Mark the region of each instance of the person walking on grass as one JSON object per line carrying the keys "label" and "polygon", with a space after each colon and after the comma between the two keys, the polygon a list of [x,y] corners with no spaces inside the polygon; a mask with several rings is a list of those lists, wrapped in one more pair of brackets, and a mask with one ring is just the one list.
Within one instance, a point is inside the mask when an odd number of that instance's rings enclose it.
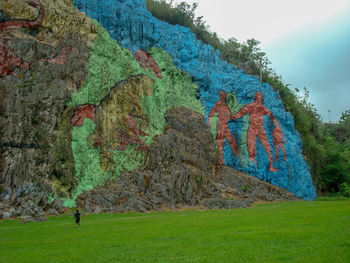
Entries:
{"label": "person walking on grass", "polygon": [[80,226],[80,217],[81,215],[78,209],[77,209],[74,215],[76,224],[78,226]]}

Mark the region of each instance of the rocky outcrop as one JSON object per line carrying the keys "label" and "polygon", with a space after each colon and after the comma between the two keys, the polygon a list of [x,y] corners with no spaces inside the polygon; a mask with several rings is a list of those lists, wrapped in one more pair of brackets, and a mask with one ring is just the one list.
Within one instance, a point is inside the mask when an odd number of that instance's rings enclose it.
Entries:
{"label": "rocky outcrop", "polygon": [[[69,121],[74,110],[64,104],[70,99],[72,93],[80,89],[86,77],[89,54],[88,47],[96,36],[96,27],[91,20],[81,14],[67,1],[34,0],[30,1],[0,1],[0,11],[2,15],[0,22],[1,60],[2,66],[0,70],[0,180],[1,195],[0,202],[13,205],[15,209],[26,206],[19,204],[18,197],[32,200],[33,196],[39,195],[60,194],[60,196],[68,196],[70,192],[76,185],[75,170],[71,144],[72,138],[72,128]],[[38,204],[38,211],[34,210],[32,203],[27,204],[36,213],[40,213],[47,204]],[[72,22],[76,24],[69,27]],[[24,68],[26,62],[29,66]]]}
{"label": "rocky outcrop", "polygon": [[0,202],[0,218],[12,218],[16,217],[20,219],[24,219],[33,218],[35,219],[42,218],[45,214],[54,215],[62,214],[65,209],[63,206],[63,201],[56,198],[53,202],[49,202],[48,199],[47,189],[43,189],[42,185],[38,185],[31,183],[20,187],[16,189],[16,192],[13,192],[13,196],[4,196],[5,191],[2,194],[2,202]]}
{"label": "rocky outcrop", "polygon": [[[178,26],[174,27],[153,18],[141,0],[118,0],[108,1],[86,0],[64,0],[60,1],[42,0],[0,1],[0,217],[31,217],[63,213],[65,206],[74,207],[77,195],[79,205],[92,212],[137,210],[142,211],[183,206],[224,207],[243,207],[260,200],[290,200],[296,197],[268,183],[287,188],[301,198],[312,199],[314,195],[311,178],[301,154],[301,141],[293,127],[293,118],[285,112],[277,94],[271,88],[222,61],[212,48],[196,40],[189,30]],[[236,168],[260,179],[255,179],[221,164]],[[252,134],[265,139],[262,145],[256,142]],[[225,138],[236,141],[236,148],[227,144]],[[264,97],[253,103],[258,90]],[[218,96],[220,89],[225,96],[219,104]],[[93,21],[77,9],[84,11],[99,22]],[[212,128],[208,130],[208,116],[211,120]],[[48,199],[57,200],[49,204]]]}
{"label": "rocky outcrop", "polygon": [[[74,0],[75,6],[90,17],[95,19],[106,28],[113,38],[119,42],[123,47],[129,49],[134,53],[138,50],[147,50],[151,47],[158,47],[170,54],[176,67],[188,73],[199,86],[197,96],[204,108],[204,115],[207,119],[214,106],[219,100],[219,92],[223,91],[227,94],[235,94],[240,104],[247,105],[253,103],[256,93],[260,92],[263,97],[263,104],[274,117],[270,118],[264,117],[263,125],[256,129],[256,134],[259,134],[256,145],[249,148],[249,144],[255,144],[255,138],[244,138],[248,128],[243,126],[245,122],[240,119],[230,122],[229,129],[237,145],[245,146],[238,149],[239,153],[234,153],[235,149],[231,147],[223,147],[223,158],[226,165],[233,167],[275,185],[286,189],[305,199],[311,200],[315,198],[316,194],[311,177],[308,165],[302,156],[302,142],[298,133],[294,128],[294,120],[292,115],[285,110],[277,92],[269,85],[265,83],[261,84],[257,78],[246,74],[235,67],[220,59],[220,53],[212,47],[203,43],[187,28],[178,25],[174,26],[154,18],[147,8],[144,0],[113,0],[103,4],[98,0]],[[275,145],[273,141],[273,130],[278,124],[288,143],[284,143],[284,148],[280,147],[274,151]],[[280,158],[276,161],[276,156],[282,153],[285,148],[287,160]],[[248,126],[255,126],[251,121]]]}
{"label": "rocky outcrop", "polygon": [[144,167],[137,169],[130,173],[123,173],[118,180],[109,182],[103,186],[99,186],[78,196],[77,201],[77,206],[91,213],[108,212],[138,211],[142,212],[169,208],[173,209],[183,207],[229,208],[246,207],[255,202],[264,201],[287,200],[298,200],[296,196],[284,189],[277,187],[229,167],[220,166],[219,155],[208,126],[203,116],[184,107],[169,109],[166,114],[167,124],[164,134],[156,137],[149,150],[148,160]]}

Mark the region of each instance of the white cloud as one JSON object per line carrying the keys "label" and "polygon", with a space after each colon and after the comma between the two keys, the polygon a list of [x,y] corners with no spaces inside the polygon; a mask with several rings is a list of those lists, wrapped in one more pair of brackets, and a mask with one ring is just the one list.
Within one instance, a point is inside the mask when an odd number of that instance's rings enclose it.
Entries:
{"label": "white cloud", "polygon": [[[204,19],[213,31],[217,32],[220,36],[226,39],[233,37],[237,38],[241,42],[247,39],[252,38],[260,40],[264,46],[289,32],[297,30],[303,27],[313,25],[330,18],[345,9],[350,8],[350,0],[249,0],[186,0],[187,3],[197,2],[199,5],[197,9],[197,15],[203,15]],[[182,2],[177,0],[176,3]]]}

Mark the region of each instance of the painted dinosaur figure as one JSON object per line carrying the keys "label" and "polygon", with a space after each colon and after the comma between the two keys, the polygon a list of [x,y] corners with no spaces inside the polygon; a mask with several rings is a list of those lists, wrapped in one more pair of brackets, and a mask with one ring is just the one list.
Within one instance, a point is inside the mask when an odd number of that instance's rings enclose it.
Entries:
{"label": "painted dinosaur figure", "polygon": [[15,54],[13,52],[9,47],[4,44],[1,35],[1,33],[8,29],[27,28],[36,28],[42,25],[43,20],[45,15],[45,11],[42,4],[37,0],[29,0],[28,4],[38,9],[39,13],[36,19],[31,21],[29,20],[20,19],[12,20],[0,23],[0,77],[4,77],[8,75],[12,75],[16,77],[18,75],[14,72],[14,68],[29,69],[33,64],[26,62]]}
{"label": "painted dinosaur figure", "polygon": [[143,150],[148,147],[139,137],[139,135],[144,136],[148,135],[139,128],[135,117],[141,120],[141,129],[148,129],[148,120],[147,116],[142,110],[140,100],[140,95],[152,95],[153,89],[149,87],[154,85],[154,81],[149,77],[145,75],[136,75],[118,83],[114,86],[106,97],[102,99],[100,105],[96,107],[95,117],[96,127],[94,133],[88,137],[87,144],[94,142],[95,147],[100,146],[100,166],[103,170],[108,171],[112,170],[114,165],[113,157],[113,153],[109,151],[110,149],[125,150],[125,147],[130,144],[135,144],[140,145],[135,150]]}
{"label": "painted dinosaur figure", "polygon": [[85,118],[88,118],[95,122],[95,116],[96,106],[92,104],[83,104],[85,105],[81,105],[76,108],[71,119],[71,122],[72,126],[81,127],[83,124]]}

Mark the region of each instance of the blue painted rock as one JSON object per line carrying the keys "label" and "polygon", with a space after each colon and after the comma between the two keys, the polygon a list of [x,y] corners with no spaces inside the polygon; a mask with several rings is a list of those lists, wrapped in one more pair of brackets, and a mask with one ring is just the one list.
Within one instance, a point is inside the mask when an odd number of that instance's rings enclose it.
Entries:
{"label": "blue painted rock", "polygon": [[[174,26],[154,18],[147,9],[144,0],[75,0],[75,6],[90,17],[95,19],[107,29],[112,37],[124,47],[130,49],[134,54],[138,49],[147,50],[153,46],[161,48],[170,54],[177,67],[190,74],[199,87],[197,96],[205,109],[205,117],[208,121],[209,114],[219,100],[219,92],[222,91],[235,97],[242,111],[246,105],[244,112],[229,110],[226,122],[218,121],[216,136],[228,128],[238,148],[239,154],[235,154],[228,140],[229,134],[224,133],[222,152],[224,163],[277,186],[282,187],[305,199],[313,200],[316,196],[308,165],[302,156],[302,142],[298,133],[295,129],[293,116],[285,110],[277,92],[269,85],[265,83],[261,84],[257,78],[246,74],[235,67],[220,59],[220,53],[212,47],[199,41],[189,29],[178,25]],[[258,107],[256,97],[257,92],[261,93],[262,99]],[[220,118],[217,113],[214,117]]]}

